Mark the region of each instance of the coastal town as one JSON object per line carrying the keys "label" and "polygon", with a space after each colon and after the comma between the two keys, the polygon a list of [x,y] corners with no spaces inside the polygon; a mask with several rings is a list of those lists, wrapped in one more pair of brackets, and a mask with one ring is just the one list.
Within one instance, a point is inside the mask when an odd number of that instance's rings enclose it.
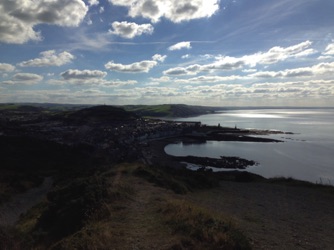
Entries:
{"label": "coastal town", "polygon": [[[157,151],[156,146],[152,146],[152,150],[148,150],[149,144],[166,144],[181,141],[197,143],[208,140],[237,141],[255,141],[268,142],[279,141],[271,139],[249,136],[253,134],[259,135],[268,134],[270,131],[252,131],[235,128],[224,128],[219,124],[216,126],[210,126],[202,125],[201,122],[185,122],[162,119],[141,117],[133,113],[124,111],[123,109],[109,106],[98,106],[71,112],[58,112],[42,111],[37,108],[25,107],[18,110],[7,110],[0,112],[0,134],[4,136],[25,136],[53,142],[69,146],[84,146],[91,147],[94,151],[107,153],[111,159],[116,162],[126,160],[142,159],[147,162],[151,163],[153,158],[158,158],[160,163],[169,162],[172,156],[167,156],[164,152],[163,148],[158,147],[160,152]],[[220,167],[233,168],[245,168],[247,165],[238,166],[238,159],[230,159]],[[214,166],[218,166],[221,160],[213,158]],[[193,158],[193,163],[202,162],[201,160]],[[175,163],[180,161],[175,157]],[[280,132],[275,131],[275,133],[284,133]],[[174,138],[167,140],[163,139]]]}

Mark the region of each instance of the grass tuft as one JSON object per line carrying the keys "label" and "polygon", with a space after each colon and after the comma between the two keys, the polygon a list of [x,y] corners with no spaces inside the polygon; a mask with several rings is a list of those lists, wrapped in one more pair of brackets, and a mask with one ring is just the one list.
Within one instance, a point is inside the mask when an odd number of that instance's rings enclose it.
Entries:
{"label": "grass tuft", "polygon": [[172,228],[174,234],[178,234],[182,236],[182,239],[179,244],[174,246],[173,249],[187,249],[191,244],[191,249],[251,249],[250,244],[246,237],[241,232],[236,229],[231,221],[225,221],[221,218],[216,217],[208,211],[187,202],[174,200],[176,201],[170,201],[160,210],[165,219],[166,224]]}

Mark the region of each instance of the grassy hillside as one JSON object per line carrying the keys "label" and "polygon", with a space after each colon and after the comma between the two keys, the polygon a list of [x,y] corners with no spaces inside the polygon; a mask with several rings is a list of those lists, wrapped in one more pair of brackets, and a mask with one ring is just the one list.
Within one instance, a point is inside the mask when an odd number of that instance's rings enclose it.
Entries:
{"label": "grassy hillside", "polygon": [[111,106],[95,106],[87,108],[86,108],[70,113],[67,117],[67,119],[74,121],[83,122],[107,122],[121,120],[129,120],[133,119],[137,117],[133,112],[126,111],[122,108]]}
{"label": "grassy hillside", "polygon": [[[199,179],[191,179],[195,176],[184,172],[176,173],[175,170],[162,169],[146,166],[139,163],[124,163],[112,167],[108,170],[100,171],[91,176],[77,178],[62,184],[58,184],[48,195],[48,199],[36,206],[23,216],[12,232],[0,229],[0,248],[5,249],[19,249],[23,247],[41,249],[131,249],[135,247],[141,249],[251,249],[248,240],[237,228],[235,223],[229,218],[220,213],[213,213],[202,206],[192,202],[187,197],[191,190],[199,190],[198,184],[208,177],[203,176]],[[180,189],[183,194],[177,194]]]}
{"label": "grassy hillside", "polygon": [[216,111],[221,110],[221,108],[215,107],[195,106],[180,104],[166,104],[162,105],[132,105],[124,106],[125,110],[132,111],[141,116],[156,117],[185,117],[194,116],[211,113]]}
{"label": "grassy hillside", "polygon": [[[333,246],[332,227],[333,212],[327,209],[333,206],[333,188],[307,186],[303,184],[291,185],[283,180],[267,181],[263,179],[254,181],[243,174],[243,178],[237,180],[235,171],[228,175],[209,172],[194,172],[183,169],[166,168],[159,166],[148,166],[138,162],[113,165],[103,161],[89,161],[83,156],[71,164],[65,164],[61,170],[63,178],[58,178],[46,198],[22,216],[17,224],[12,227],[0,228],[0,249],[166,249],[192,249],[196,250],[207,249],[261,249],[329,249]],[[95,167],[90,172],[82,171],[84,161]],[[42,157],[40,166],[48,163],[47,157]],[[58,158],[62,159],[63,151],[59,150]],[[35,149],[41,149],[38,142]]]}
{"label": "grassy hillside", "polygon": [[223,109],[219,107],[194,106],[190,105],[178,104],[147,105],[127,105],[119,107],[114,106],[102,105],[97,106],[87,105],[78,105],[56,104],[0,104],[0,110],[28,111],[36,111],[34,112],[43,111],[62,111],[73,112],[73,117],[80,116],[111,117],[107,113],[113,113],[114,117],[125,118],[130,114],[122,111],[132,112],[139,116],[154,117],[185,117],[201,115],[216,112]]}
{"label": "grassy hillside", "polygon": [[141,116],[160,117],[168,117],[172,116],[171,105],[166,105],[168,104],[164,105],[132,105],[124,106],[125,110],[131,111],[136,113],[137,115]]}
{"label": "grassy hillside", "polygon": [[18,110],[25,111],[38,111],[42,110],[57,111],[73,111],[85,108],[91,107],[93,105],[84,105],[66,104],[62,104],[42,103],[3,103],[5,104],[0,104],[0,110],[15,110],[20,111]]}

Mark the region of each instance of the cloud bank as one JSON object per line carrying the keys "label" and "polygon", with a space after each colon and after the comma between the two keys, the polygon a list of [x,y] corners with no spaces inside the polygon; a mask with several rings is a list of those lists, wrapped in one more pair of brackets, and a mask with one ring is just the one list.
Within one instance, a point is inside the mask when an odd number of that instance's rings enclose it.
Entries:
{"label": "cloud bank", "polygon": [[40,32],[35,30],[35,26],[39,24],[48,24],[69,27],[76,27],[82,22],[88,10],[88,8],[82,0],[41,0],[37,1],[31,0],[14,0],[10,1],[0,1],[0,42],[8,43],[21,44],[29,41],[30,40],[38,41],[42,39],[42,36]]}
{"label": "cloud bank", "polygon": [[165,18],[175,23],[179,23],[185,21],[202,18],[206,18],[210,17],[216,13],[219,9],[219,0],[181,0],[183,1],[175,0],[155,1],[153,0],[109,0],[113,5],[123,6],[128,8],[128,15],[133,18],[138,17],[143,17],[149,19],[154,23],[158,22],[161,18]]}

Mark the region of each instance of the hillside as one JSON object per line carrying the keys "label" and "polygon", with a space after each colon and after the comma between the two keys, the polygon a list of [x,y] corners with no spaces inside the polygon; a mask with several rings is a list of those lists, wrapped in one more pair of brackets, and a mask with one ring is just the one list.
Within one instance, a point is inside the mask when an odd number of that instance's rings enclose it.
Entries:
{"label": "hillside", "polygon": [[5,249],[44,249],[191,249],[197,250],[209,249],[331,249],[334,243],[332,235],[334,229],[332,221],[333,213],[329,208],[333,206],[333,188],[313,185],[291,180],[283,180],[233,181],[233,174],[219,176],[209,172],[196,172],[144,165],[138,162],[119,164],[98,169],[93,175],[79,175],[71,180],[57,182],[44,200],[25,214],[11,230],[0,227],[0,248]]}
{"label": "hillside", "polygon": [[164,104],[162,105],[130,105],[124,106],[125,110],[135,112],[138,116],[157,117],[187,117],[201,115],[211,113],[218,111],[223,109],[219,107],[194,106],[181,104]]}
{"label": "hillside", "polygon": [[20,103],[16,104],[0,104],[0,110],[25,111],[40,112],[44,111],[59,112],[68,112],[70,118],[76,119],[79,117],[94,119],[106,118],[109,119],[124,119],[133,118],[135,114],[139,116],[150,117],[189,117],[212,113],[223,110],[224,109],[220,107],[198,106],[179,104],[146,105],[128,105],[122,106],[96,105],[98,106],[90,105],[55,104],[51,104],[43,103],[39,104],[31,103],[29,104]]}
{"label": "hillside", "polygon": [[95,106],[78,110],[71,113],[67,116],[68,119],[73,121],[84,122],[109,122],[121,120],[129,120],[137,118],[137,116],[133,113],[134,112],[126,111],[122,108],[112,106],[108,106],[104,105],[105,106]]}

